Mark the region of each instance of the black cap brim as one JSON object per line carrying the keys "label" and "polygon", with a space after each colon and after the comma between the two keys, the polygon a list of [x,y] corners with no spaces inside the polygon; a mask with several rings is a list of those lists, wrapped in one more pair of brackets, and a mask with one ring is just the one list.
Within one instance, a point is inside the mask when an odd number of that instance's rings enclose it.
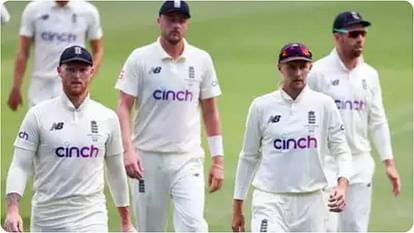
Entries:
{"label": "black cap brim", "polygon": [[174,13],[178,13],[183,15],[187,17],[187,18],[191,18],[191,15],[187,12],[183,11],[179,9],[172,9],[164,11],[162,14],[159,15],[165,15]]}
{"label": "black cap brim", "polygon": [[344,25],[344,27],[352,26],[353,25],[360,24],[364,27],[367,27],[371,25],[371,23],[367,21],[363,20],[358,20],[360,21],[350,22]]}
{"label": "black cap brim", "polygon": [[90,61],[90,60],[85,59],[81,57],[74,57],[64,60],[63,59],[60,63],[60,65],[65,64],[72,62],[79,62],[87,64],[91,66],[93,66],[93,65]]}
{"label": "black cap brim", "polygon": [[278,62],[281,64],[293,61],[303,61],[312,62],[312,59],[303,57],[302,56],[299,56],[295,57],[289,57]]}

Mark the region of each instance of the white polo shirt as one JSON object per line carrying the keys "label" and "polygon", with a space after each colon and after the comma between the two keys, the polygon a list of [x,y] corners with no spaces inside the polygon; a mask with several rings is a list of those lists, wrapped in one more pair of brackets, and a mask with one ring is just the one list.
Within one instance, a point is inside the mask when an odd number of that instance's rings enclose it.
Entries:
{"label": "white polo shirt", "polygon": [[[104,186],[104,156],[118,155],[123,152],[119,123],[116,113],[87,97],[79,108],[76,110],[66,95],[63,95],[41,103],[30,109],[21,126],[15,142],[16,147],[34,152],[33,163],[34,168],[33,181],[32,220],[38,226],[55,229],[74,222],[81,224],[84,217],[101,211],[106,216],[105,196],[103,192]],[[14,192],[14,190],[7,190],[7,193]],[[98,222],[105,221],[97,219]]]}
{"label": "white polo shirt", "polygon": [[[339,57],[335,48],[329,55],[317,61],[314,65],[308,77],[308,83],[311,88],[317,91],[327,94],[333,98],[344,122],[346,137],[353,156],[353,172],[350,183],[368,183],[372,181],[372,177],[374,172],[375,164],[370,154],[371,148],[369,137],[369,130],[374,135],[373,139],[377,146],[381,160],[393,158],[391,142],[388,125],[382,101],[381,89],[377,71],[365,62],[361,56],[358,60],[357,65],[353,70],[348,70]],[[327,173],[331,175],[330,183],[333,184],[336,167],[333,161],[327,156]]]}
{"label": "white polo shirt", "polygon": [[220,89],[211,57],[208,53],[204,51],[185,43],[183,54],[175,60],[164,51],[159,40],[149,45],[134,50],[128,58],[123,67],[116,85],[117,89],[129,95],[137,97],[134,120],[133,143],[138,150],[154,152],[171,153],[190,153],[196,156],[203,156],[200,139],[200,100],[215,97],[221,94]]}
{"label": "white polo shirt", "polygon": [[[308,83],[311,88],[317,91],[327,94],[333,98],[340,112],[346,128],[346,136],[353,155],[357,155],[370,153],[371,149],[369,138],[369,130],[383,124],[387,124],[387,121],[382,101],[381,89],[377,71],[372,67],[363,61],[363,57],[359,57],[357,65],[354,69],[348,70],[340,59],[335,48],[329,55],[321,59],[314,64],[308,79]],[[386,140],[382,142],[383,150],[378,151],[383,159],[392,159],[391,142]]]}
{"label": "white polo shirt", "polygon": [[60,55],[65,48],[74,45],[80,45],[84,47],[86,40],[94,40],[102,38],[102,31],[99,14],[95,6],[86,1],[70,1],[63,7],[59,7],[55,1],[34,1],[29,3],[24,10],[22,17],[20,31],[20,35],[33,38],[33,55],[32,78],[57,78],[56,68],[58,65],[58,60]]}
{"label": "white polo shirt", "polygon": [[349,179],[351,164],[351,154],[347,145],[342,123],[338,110],[331,98],[323,94],[313,91],[307,86],[294,101],[286,92],[281,89],[272,93],[256,98],[251,105],[248,113],[243,145],[240,155],[236,176],[234,198],[242,200],[246,198],[250,181],[257,165],[256,174],[254,178],[253,185],[260,190],[273,193],[294,193],[313,192],[324,188],[327,184],[327,179],[324,170],[324,158],[327,154],[328,144],[332,155],[336,157],[339,163],[339,170],[338,177],[345,177]]}

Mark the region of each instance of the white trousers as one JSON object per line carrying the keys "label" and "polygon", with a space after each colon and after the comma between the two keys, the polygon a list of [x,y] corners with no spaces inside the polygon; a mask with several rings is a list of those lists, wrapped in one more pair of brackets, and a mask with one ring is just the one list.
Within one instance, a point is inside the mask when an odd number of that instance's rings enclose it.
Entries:
{"label": "white trousers", "polygon": [[69,205],[65,206],[61,206],[60,208],[52,207],[49,212],[44,211],[36,213],[35,216],[31,215],[31,232],[108,232],[108,220],[106,207],[104,201],[102,205],[97,202],[96,207],[91,207],[86,204],[84,209],[74,208]]}
{"label": "white trousers", "polygon": [[207,232],[208,228],[207,224],[203,216],[205,195],[204,188],[203,158],[186,155],[182,155],[160,154],[144,152],[138,152],[141,157],[142,163],[144,170],[144,182],[139,182],[135,179],[130,179],[133,207],[136,218],[137,227],[140,232],[165,232],[168,214],[169,199],[172,199],[174,207],[173,216],[173,224],[176,232]]}
{"label": "white trousers", "polygon": [[[329,232],[343,231],[352,232],[367,232],[368,228],[372,196],[372,179],[375,168],[375,163],[370,154],[352,156],[353,162],[352,169],[353,173],[350,179],[350,183],[347,190],[346,199],[346,206],[343,212],[339,213],[334,213],[327,210],[326,219],[325,219],[327,227],[326,231]],[[327,202],[332,187],[325,190],[324,197]],[[333,187],[333,184],[329,185]]]}
{"label": "white trousers", "polygon": [[325,231],[325,205],[322,192],[318,191],[310,193],[284,194],[280,194],[264,192],[256,189],[253,194],[252,205],[252,211],[251,232],[282,232],[305,231],[309,232],[314,231]]}
{"label": "white trousers", "polygon": [[30,232],[98,232],[108,232],[108,228],[107,224],[95,224],[91,223],[81,228],[68,227],[56,228],[39,227],[35,225],[32,225],[31,228]]}
{"label": "white trousers", "polygon": [[51,79],[32,78],[30,82],[28,94],[28,97],[29,107],[32,107],[41,102],[45,100],[51,99],[56,97],[60,95],[61,92],[62,94],[62,87],[61,80],[60,76],[55,78]]}

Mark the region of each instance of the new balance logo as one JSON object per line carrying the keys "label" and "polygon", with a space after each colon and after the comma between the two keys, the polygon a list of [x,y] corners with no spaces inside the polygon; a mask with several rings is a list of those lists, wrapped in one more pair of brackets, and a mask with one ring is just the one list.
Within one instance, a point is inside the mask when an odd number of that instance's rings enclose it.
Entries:
{"label": "new balance logo", "polygon": [[152,74],[151,73],[155,74],[159,74],[161,71],[162,67],[158,66],[151,68],[150,72],[148,73]]}
{"label": "new balance logo", "polygon": [[45,14],[41,16],[40,19],[45,20],[49,19],[49,15],[47,14]]}
{"label": "new balance logo", "polygon": [[269,117],[268,123],[276,123],[280,121],[281,115],[273,115],[275,116],[270,116],[270,119]]}
{"label": "new balance logo", "polygon": [[64,124],[63,122],[56,122],[58,123],[53,123],[51,128],[50,131],[57,130],[61,130],[63,128]]}
{"label": "new balance logo", "polygon": [[339,79],[332,81],[332,85],[334,86],[338,86],[339,84]]}

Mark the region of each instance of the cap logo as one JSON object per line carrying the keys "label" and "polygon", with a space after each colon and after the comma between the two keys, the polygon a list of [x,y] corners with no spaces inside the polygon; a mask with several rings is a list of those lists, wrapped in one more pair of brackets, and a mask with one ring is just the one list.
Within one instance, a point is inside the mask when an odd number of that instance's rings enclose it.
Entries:
{"label": "cap logo", "polygon": [[360,18],[356,12],[351,12],[352,17],[355,19],[360,19]]}
{"label": "cap logo", "polygon": [[180,8],[181,6],[181,0],[174,0],[174,8]]}
{"label": "cap logo", "polygon": [[79,55],[82,54],[82,51],[80,47],[74,47],[75,51],[75,54]]}

